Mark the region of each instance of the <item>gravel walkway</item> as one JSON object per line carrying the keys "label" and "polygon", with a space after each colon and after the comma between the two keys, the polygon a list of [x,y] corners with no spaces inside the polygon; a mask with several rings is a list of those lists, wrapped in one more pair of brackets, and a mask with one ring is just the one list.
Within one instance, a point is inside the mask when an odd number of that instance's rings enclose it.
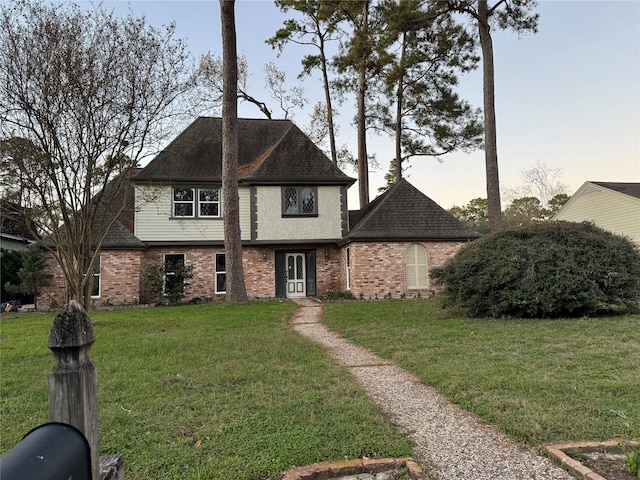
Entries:
{"label": "gravel walkway", "polygon": [[396,425],[411,432],[411,438],[416,443],[415,454],[422,462],[431,480],[573,480],[570,475],[533,451],[509,439],[503,434],[474,415],[450,403],[433,388],[421,384],[417,378],[389,361],[379,357],[368,350],[350,343],[335,333],[330,331],[321,323],[322,307],[315,299],[303,298],[296,301],[300,307],[295,313],[292,322],[292,328],[300,334],[322,345],[336,362],[349,370],[351,374],[385,413],[391,416]]}

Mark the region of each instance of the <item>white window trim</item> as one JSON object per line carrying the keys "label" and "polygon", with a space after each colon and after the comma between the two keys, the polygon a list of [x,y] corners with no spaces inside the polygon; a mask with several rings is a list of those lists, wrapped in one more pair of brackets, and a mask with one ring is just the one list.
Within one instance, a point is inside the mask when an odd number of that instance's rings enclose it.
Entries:
{"label": "white window trim", "polygon": [[[172,201],[172,217],[177,218],[194,218],[196,210],[196,198],[197,192],[195,188],[185,187],[174,187],[171,189],[172,195],[171,199]],[[175,195],[177,189],[184,190],[191,190],[192,194],[192,200],[188,201],[176,200]],[[176,205],[185,205],[189,203],[192,207],[192,215],[176,215]]]}
{"label": "white window trim", "polygon": [[[187,218],[217,219],[222,217],[222,194],[221,187],[214,186],[212,187],[184,187],[176,186],[171,189],[172,218],[180,219]],[[218,201],[200,201],[200,192],[204,190],[211,190],[216,188],[218,191]],[[190,189],[192,192],[192,196],[193,200],[189,201],[181,201],[175,199],[175,193],[176,189]],[[202,215],[200,212],[200,206],[204,204],[213,204],[218,203],[218,215]],[[176,215],[176,206],[181,204],[188,204],[192,205],[192,215]]]}
{"label": "white window trim", "polygon": [[[218,285],[218,275],[220,274],[224,274],[225,276],[225,287],[226,285],[226,254],[224,253],[217,253],[215,254],[214,263],[214,273],[215,293],[218,294],[226,294],[226,289],[224,290],[219,290]],[[220,255],[225,256],[225,270],[223,271],[218,271],[217,268],[218,263],[216,258]]]}
{"label": "white window trim", "polygon": [[94,270],[93,265],[92,266],[93,286],[95,286],[96,279],[97,279],[98,285],[98,294],[96,295],[91,294],[91,298],[96,299],[101,297],[101,271],[102,267],[101,262],[101,256],[97,254],[93,262],[97,261],[99,265],[99,270],[98,268],[97,274]]}
{"label": "white window trim", "polygon": [[[197,216],[200,218],[221,218],[222,207],[221,188],[219,187],[204,187],[197,189]],[[200,205],[207,205],[210,204],[218,204],[218,215],[205,215],[201,214]],[[200,195],[203,190],[218,190],[218,200],[214,201],[205,200],[201,200]]]}
{"label": "white window trim", "polygon": [[348,246],[345,250],[345,255],[346,277],[346,290],[349,291],[351,290],[351,285],[350,272],[351,268],[350,263],[351,262],[350,249]]}

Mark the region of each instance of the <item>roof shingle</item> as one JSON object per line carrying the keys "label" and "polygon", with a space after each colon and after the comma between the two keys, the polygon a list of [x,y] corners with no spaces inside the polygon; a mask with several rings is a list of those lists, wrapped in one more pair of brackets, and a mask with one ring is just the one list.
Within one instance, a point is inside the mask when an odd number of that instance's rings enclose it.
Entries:
{"label": "roof shingle", "polygon": [[350,213],[350,217],[355,218],[357,222],[344,239],[343,243],[351,241],[394,241],[465,240],[479,238],[480,234],[468,228],[452,215],[409,183],[406,179],[402,179],[364,208],[354,214]]}
{"label": "roof shingle", "polygon": [[598,182],[594,181],[590,183],[604,187],[636,198],[640,198],[640,183],[622,182]]}
{"label": "roof shingle", "polygon": [[[355,180],[345,174],[296,126],[290,120],[238,119],[238,174],[240,182],[257,184],[262,183],[295,183],[338,184],[351,185]],[[222,118],[200,117],[184,130],[135,177],[135,182],[182,183],[220,183],[222,168]]]}

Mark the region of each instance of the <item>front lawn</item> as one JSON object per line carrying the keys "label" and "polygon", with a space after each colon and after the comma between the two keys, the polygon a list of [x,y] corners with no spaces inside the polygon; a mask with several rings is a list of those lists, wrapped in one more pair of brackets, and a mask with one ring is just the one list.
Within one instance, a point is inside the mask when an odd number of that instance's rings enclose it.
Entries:
{"label": "front lawn", "polygon": [[331,328],[356,343],[367,347],[419,376],[424,383],[433,386],[451,400],[496,425],[509,436],[530,446],[575,440],[597,440],[628,436],[640,439],[640,315],[614,317],[547,320],[469,319],[442,307],[437,299],[424,300],[397,300],[378,302],[347,302],[328,305],[325,309],[325,323]]}
{"label": "front lawn", "polygon": [[[298,465],[369,455],[394,457],[411,455],[411,443],[393,428],[345,371],[334,364],[321,348],[288,329],[288,320],[296,305],[289,302],[268,301],[239,305],[218,304],[90,313],[98,337],[90,353],[98,366],[101,454],[123,454],[127,479],[264,479]],[[47,347],[48,333],[55,314],[18,314],[2,317],[0,335],[0,452],[10,449],[31,428],[48,420],[47,376],[53,365],[53,355]]]}

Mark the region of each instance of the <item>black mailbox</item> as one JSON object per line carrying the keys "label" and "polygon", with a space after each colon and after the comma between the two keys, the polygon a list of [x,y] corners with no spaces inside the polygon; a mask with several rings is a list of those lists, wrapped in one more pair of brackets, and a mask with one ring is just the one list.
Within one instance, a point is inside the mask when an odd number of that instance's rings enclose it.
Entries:
{"label": "black mailbox", "polygon": [[26,434],[20,442],[0,458],[0,479],[5,480],[92,480],[90,448],[85,436],[77,429],[70,425],[52,422],[37,427]]}

